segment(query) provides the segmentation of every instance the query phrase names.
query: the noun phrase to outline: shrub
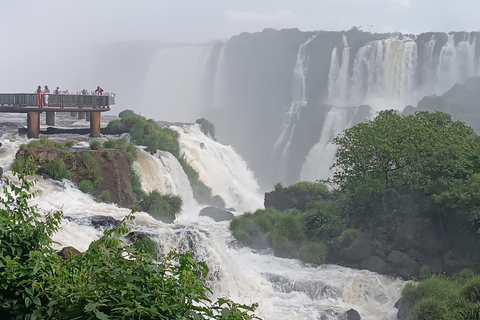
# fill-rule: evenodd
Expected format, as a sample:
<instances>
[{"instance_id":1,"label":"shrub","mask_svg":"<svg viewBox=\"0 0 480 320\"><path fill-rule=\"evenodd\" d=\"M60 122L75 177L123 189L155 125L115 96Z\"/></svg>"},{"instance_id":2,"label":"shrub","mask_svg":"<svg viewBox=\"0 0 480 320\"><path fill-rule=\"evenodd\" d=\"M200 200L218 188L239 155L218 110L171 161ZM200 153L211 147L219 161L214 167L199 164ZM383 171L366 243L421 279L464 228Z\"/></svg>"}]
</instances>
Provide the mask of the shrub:
<instances>
[{"instance_id":1,"label":"shrub","mask_svg":"<svg viewBox=\"0 0 480 320\"><path fill-rule=\"evenodd\" d=\"M305 226L304 221L299 211L294 209L290 209L279 213L276 217L274 225L271 232L269 234L274 249L284 249L288 250L292 248L295 244L297 242L302 240L306 237L305 232Z\"/></svg>"},{"instance_id":2,"label":"shrub","mask_svg":"<svg viewBox=\"0 0 480 320\"><path fill-rule=\"evenodd\" d=\"M87 179L92 181L94 185L94 186L98 186L103 180L103 177L100 165L99 164L92 155L88 152L82 152L81 155L81 160L83 165L80 169L86 177Z\"/></svg>"},{"instance_id":3,"label":"shrub","mask_svg":"<svg viewBox=\"0 0 480 320\"><path fill-rule=\"evenodd\" d=\"M288 187L289 190L300 192L309 192L317 194L328 194L329 192L328 187L323 184L316 182L302 181Z\"/></svg>"},{"instance_id":4,"label":"shrub","mask_svg":"<svg viewBox=\"0 0 480 320\"><path fill-rule=\"evenodd\" d=\"M27 144L27 147L36 148L36 147L41 148L45 148L58 150L63 148L63 144L60 143L49 139L45 137L41 137L40 139L33 140Z\"/></svg>"},{"instance_id":5,"label":"shrub","mask_svg":"<svg viewBox=\"0 0 480 320\"><path fill-rule=\"evenodd\" d=\"M156 259L157 258L158 250L158 244L147 236L145 236L140 239L136 240L134 244L134 248L139 252L147 254L151 256Z\"/></svg>"},{"instance_id":6,"label":"shrub","mask_svg":"<svg viewBox=\"0 0 480 320\"><path fill-rule=\"evenodd\" d=\"M183 202L180 197L169 194L165 195L161 195L158 191L154 190L144 197L140 205L141 210L147 212L156 219L162 221L166 223L171 223L176 219L176 214L180 212Z\"/></svg>"},{"instance_id":7,"label":"shrub","mask_svg":"<svg viewBox=\"0 0 480 320\"><path fill-rule=\"evenodd\" d=\"M264 245L267 239L266 231L259 226L256 222L253 214L249 213L245 213L243 216L237 217L232 220L230 224L230 228L233 235L240 244L245 245L252 247L257 246L262 246L262 242Z\"/></svg>"},{"instance_id":8,"label":"shrub","mask_svg":"<svg viewBox=\"0 0 480 320\"><path fill-rule=\"evenodd\" d=\"M282 184L280 182L274 185L274 190L277 191L282 190L284 188Z\"/></svg>"},{"instance_id":9,"label":"shrub","mask_svg":"<svg viewBox=\"0 0 480 320\"><path fill-rule=\"evenodd\" d=\"M133 191L137 196L140 199L144 198L146 195L142 188L141 184L140 179L136 171L132 168L130 168L130 171L132 179L131 183L132 185L132 189Z\"/></svg>"},{"instance_id":10,"label":"shrub","mask_svg":"<svg viewBox=\"0 0 480 320\"><path fill-rule=\"evenodd\" d=\"M474 274L473 270L466 268L457 273L452 276L452 280L462 284L466 283L467 281L475 277L475 272Z\"/></svg>"},{"instance_id":11,"label":"shrub","mask_svg":"<svg viewBox=\"0 0 480 320\"><path fill-rule=\"evenodd\" d=\"M419 273L420 279L425 280L431 277L432 275L430 271L430 268L426 265L421 265Z\"/></svg>"},{"instance_id":12,"label":"shrub","mask_svg":"<svg viewBox=\"0 0 480 320\"><path fill-rule=\"evenodd\" d=\"M44 169L44 172L51 176L53 179L57 180L68 179L69 177L69 172L65 164L62 159L58 158L55 158L55 159L47 163Z\"/></svg>"},{"instance_id":13,"label":"shrub","mask_svg":"<svg viewBox=\"0 0 480 320\"><path fill-rule=\"evenodd\" d=\"M476 303L480 302L480 276L475 276L477 277L472 278L467 282L465 284L461 291L462 296L468 301L472 303Z\"/></svg>"},{"instance_id":14,"label":"shrub","mask_svg":"<svg viewBox=\"0 0 480 320\"><path fill-rule=\"evenodd\" d=\"M200 128L203 133L207 136L209 136L213 139L215 140L215 129L214 124L204 118L202 118L195 121L197 122L194 123L200 124Z\"/></svg>"},{"instance_id":15,"label":"shrub","mask_svg":"<svg viewBox=\"0 0 480 320\"><path fill-rule=\"evenodd\" d=\"M124 118L132 116L136 116L135 112L131 110L127 109L122 111L118 114L119 119L120 118Z\"/></svg>"},{"instance_id":16,"label":"shrub","mask_svg":"<svg viewBox=\"0 0 480 320\"><path fill-rule=\"evenodd\" d=\"M90 142L90 149L93 150L100 150L102 148L103 144L101 141L97 140L94 140Z\"/></svg>"},{"instance_id":17,"label":"shrub","mask_svg":"<svg viewBox=\"0 0 480 320\"><path fill-rule=\"evenodd\" d=\"M319 201L310 202L307 206L307 211L305 212L306 218L306 224L307 228L311 229L316 228L322 232L322 236L326 238L333 238L339 235L345 228L346 224L345 220L342 215L342 208L333 201L329 200L323 200Z\"/></svg>"},{"instance_id":18,"label":"shrub","mask_svg":"<svg viewBox=\"0 0 480 320\"><path fill-rule=\"evenodd\" d=\"M31 172L29 173L34 174L37 172L38 168L33 157L29 156L30 157L26 159L24 158L15 158L12 163L11 166L11 170L14 172L18 173L22 173Z\"/></svg>"},{"instance_id":19,"label":"shrub","mask_svg":"<svg viewBox=\"0 0 480 320\"><path fill-rule=\"evenodd\" d=\"M142 145L149 146L154 148L158 150L161 150L169 152L179 159L179 153L178 134L177 132L167 128L164 128L159 131L151 132L146 135L142 142Z\"/></svg>"},{"instance_id":20,"label":"shrub","mask_svg":"<svg viewBox=\"0 0 480 320\"><path fill-rule=\"evenodd\" d=\"M304 241L302 245L299 250L299 255L300 259L306 262L310 263L321 264L325 262L328 250L327 246L323 243L319 242Z\"/></svg>"},{"instance_id":21,"label":"shrub","mask_svg":"<svg viewBox=\"0 0 480 320\"><path fill-rule=\"evenodd\" d=\"M360 234L360 231L356 229L352 228L347 229L343 230L339 237L337 239L338 243L342 245L342 246L346 246L350 245L352 241L356 239Z\"/></svg>"},{"instance_id":22,"label":"shrub","mask_svg":"<svg viewBox=\"0 0 480 320\"><path fill-rule=\"evenodd\" d=\"M67 141L64 143L64 147L67 148L72 148L74 144L74 141Z\"/></svg>"},{"instance_id":23,"label":"shrub","mask_svg":"<svg viewBox=\"0 0 480 320\"><path fill-rule=\"evenodd\" d=\"M82 180L78 186L79 190L85 193L89 194L93 194L94 189L94 185L93 185L92 181L88 180Z\"/></svg>"},{"instance_id":24,"label":"shrub","mask_svg":"<svg viewBox=\"0 0 480 320\"><path fill-rule=\"evenodd\" d=\"M110 201L111 197L110 192L108 190L104 190L98 195L97 196L95 199L96 202L106 202Z\"/></svg>"},{"instance_id":25,"label":"shrub","mask_svg":"<svg viewBox=\"0 0 480 320\"><path fill-rule=\"evenodd\" d=\"M123 124L121 120L117 119L110 121L107 125L107 127L117 127L122 125Z\"/></svg>"}]
</instances>

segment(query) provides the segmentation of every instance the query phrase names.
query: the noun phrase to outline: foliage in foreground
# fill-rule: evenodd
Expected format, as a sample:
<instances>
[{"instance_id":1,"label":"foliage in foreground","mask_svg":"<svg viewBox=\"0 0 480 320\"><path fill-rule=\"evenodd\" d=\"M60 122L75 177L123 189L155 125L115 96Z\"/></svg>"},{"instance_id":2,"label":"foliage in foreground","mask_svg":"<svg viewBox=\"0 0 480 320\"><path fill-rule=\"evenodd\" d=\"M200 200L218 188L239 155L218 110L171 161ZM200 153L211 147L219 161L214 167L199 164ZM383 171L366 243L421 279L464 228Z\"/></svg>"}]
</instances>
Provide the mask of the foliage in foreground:
<instances>
[{"instance_id":1,"label":"foliage in foreground","mask_svg":"<svg viewBox=\"0 0 480 320\"><path fill-rule=\"evenodd\" d=\"M480 313L480 276L475 276L471 270L466 269L450 278L439 275L432 276L424 281L417 284L409 283L404 289L402 293L404 297L408 294L415 301L414 314L414 320L464 320L479 319Z\"/></svg>"},{"instance_id":2,"label":"foliage in foreground","mask_svg":"<svg viewBox=\"0 0 480 320\"><path fill-rule=\"evenodd\" d=\"M8 179L3 189L4 195L0 200L1 207L0 212L0 313L7 319L230 319L256 319L249 313L255 311L256 303L251 306L237 304L225 299L219 299L213 303L208 297L209 289L205 287L203 280L208 272L207 264L194 262L192 253L182 254L171 253L158 262L151 255L136 250L134 245L125 244L124 237L128 231L126 221L134 218L131 214L115 228L105 231L104 236L91 244L86 252L77 256L73 256L71 261L62 259L52 248L51 235L59 229L62 213L57 211L41 216L35 206L29 206L27 201L34 196L29 190L33 184L26 179L24 175L19 173L20 187Z\"/></svg>"}]
</instances>

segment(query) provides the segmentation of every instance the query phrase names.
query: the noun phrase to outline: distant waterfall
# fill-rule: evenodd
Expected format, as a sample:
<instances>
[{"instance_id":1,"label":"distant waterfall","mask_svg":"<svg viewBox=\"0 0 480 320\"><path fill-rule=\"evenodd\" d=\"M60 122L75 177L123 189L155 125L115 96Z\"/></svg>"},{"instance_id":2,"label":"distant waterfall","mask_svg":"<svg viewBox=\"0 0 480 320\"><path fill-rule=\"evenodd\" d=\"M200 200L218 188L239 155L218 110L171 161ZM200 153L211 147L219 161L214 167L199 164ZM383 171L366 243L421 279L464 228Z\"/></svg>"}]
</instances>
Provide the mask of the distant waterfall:
<instances>
[{"instance_id":1,"label":"distant waterfall","mask_svg":"<svg viewBox=\"0 0 480 320\"><path fill-rule=\"evenodd\" d=\"M292 100L291 104L287 107L281 134L275 143L273 151L275 160L279 163L277 171L280 176L280 180L283 180L282 174L283 174L287 171L288 161L288 157L290 149L291 141L295 128L296 124L302 108L307 104L305 76L307 67L306 63L307 55L306 50L307 46L315 37L314 35L305 42L301 44L298 50L297 57L292 77L292 88L291 90Z\"/></svg>"},{"instance_id":2,"label":"distant waterfall","mask_svg":"<svg viewBox=\"0 0 480 320\"><path fill-rule=\"evenodd\" d=\"M306 158L300 174L300 181L311 181L330 178L332 174L330 167L334 162L337 148L335 144L333 144L333 139L342 131L350 126L350 122L347 115L348 108L342 107L333 107L326 116L323 126L319 142L312 147Z\"/></svg>"},{"instance_id":3,"label":"distant waterfall","mask_svg":"<svg viewBox=\"0 0 480 320\"><path fill-rule=\"evenodd\" d=\"M396 101L400 103L402 107L406 104L410 102L415 85L415 75L417 64L417 46L415 42L411 40L399 40L395 38L390 39L374 41L368 43L363 47L358 50L354 60L351 94L349 100L351 105L370 104L375 104L376 100L392 101Z\"/></svg>"},{"instance_id":4,"label":"distant waterfall","mask_svg":"<svg viewBox=\"0 0 480 320\"><path fill-rule=\"evenodd\" d=\"M221 49L218 62L217 67L214 78L214 96L213 109L220 109L224 108L226 103L228 103L228 93L229 91L226 82L227 74L225 56L225 51L226 45L223 45L222 49Z\"/></svg>"},{"instance_id":5,"label":"distant waterfall","mask_svg":"<svg viewBox=\"0 0 480 320\"><path fill-rule=\"evenodd\" d=\"M349 68L350 60L350 47L348 47L347 39L345 35L343 35L343 42L344 46L342 50L341 62L339 61L338 56L338 50L336 47L332 50L332 54L329 74L328 81L328 91L329 97L328 102L333 105L346 105L350 86Z\"/></svg>"},{"instance_id":6,"label":"distant waterfall","mask_svg":"<svg viewBox=\"0 0 480 320\"><path fill-rule=\"evenodd\" d=\"M166 121L177 121L192 122L201 117L203 109L208 98L208 92L204 88L208 81L206 78L208 65L211 52L211 47L207 46L198 46L193 47L183 47L163 49L159 51L153 59L147 76L144 94L144 101L141 108L142 114L148 117L157 118Z\"/></svg>"},{"instance_id":7,"label":"distant waterfall","mask_svg":"<svg viewBox=\"0 0 480 320\"><path fill-rule=\"evenodd\" d=\"M253 211L263 207L263 198L259 193L257 181L243 159L238 155L232 147L223 145L204 135L197 124L192 126L174 127L170 127L180 132L180 139L179 139L181 150L186 160L199 174L199 178L204 184L212 189L213 195L218 195L222 197L226 204L227 208L233 208L237 211L243 212L248 211Z\"/></svg>"},{"instance_id":8,"label":"distant waterfall","mask_svg":"<svg viewBox=\"0 0 480 320\"><path fill-rule=\"evenodd\" d=\"M474 61L475 53L475 38L470 42L470 35L466 33L464 40L455 45L454 34L449 34L447 43L443 47L441 51L437 72L438 76L437 93L442 93L448 90L454 83L461 82L468 77L477 75L475 60Z\"/></svg>"}]
</instances>

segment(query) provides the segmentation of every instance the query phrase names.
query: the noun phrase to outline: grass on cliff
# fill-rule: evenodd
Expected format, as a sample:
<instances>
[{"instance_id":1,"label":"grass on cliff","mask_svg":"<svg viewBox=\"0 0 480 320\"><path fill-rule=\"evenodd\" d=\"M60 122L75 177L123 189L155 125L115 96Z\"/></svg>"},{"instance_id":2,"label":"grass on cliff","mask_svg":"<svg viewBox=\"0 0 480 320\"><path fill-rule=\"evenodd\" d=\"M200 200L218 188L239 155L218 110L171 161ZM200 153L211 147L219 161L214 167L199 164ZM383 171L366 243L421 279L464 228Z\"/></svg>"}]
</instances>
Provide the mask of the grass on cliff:
<instances>
[{"instance_id":1,"label":"grass on cliff","mask_svg":"<svg viewBox=\"0 0 480 320\"><path fill-rule=\"evenodd\" d=\"M414 320L464 320L479 319L480 313L480 275L475 275L470 269L465 269L450 278L440 275L434 275L423 281L417 284L413 283L407 284L402 293L402 296L410 295L415 302L414 315Z\"/></svg>"},{"instance_id":2,"label":"grass on cliff","mask_svg":"<svg viewBox=\"0 0 480 320\"><path fill-rule=\"evenodd\" d=\"M45 165L44 172L51 176L54 180L57 180L68 179L70 174L63 160L57 157L53 160L49 162Z\"/></svg>"}]
</instances>

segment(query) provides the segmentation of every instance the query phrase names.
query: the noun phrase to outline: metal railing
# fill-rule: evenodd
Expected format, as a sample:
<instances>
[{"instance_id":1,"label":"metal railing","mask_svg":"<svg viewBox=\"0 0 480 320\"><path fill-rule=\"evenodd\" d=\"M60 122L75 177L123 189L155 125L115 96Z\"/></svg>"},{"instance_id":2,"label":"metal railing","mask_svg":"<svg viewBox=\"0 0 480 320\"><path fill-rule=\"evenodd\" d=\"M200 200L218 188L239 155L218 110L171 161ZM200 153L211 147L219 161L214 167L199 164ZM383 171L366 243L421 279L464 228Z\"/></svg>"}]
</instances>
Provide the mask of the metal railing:
<instances>
[{"instance_id":1,"label":"metal railing","mask_svg":"<svg viewBox=\"0 0 480 320\"><path fill-rule=\"evenodd\" d=\"M70 107L75 107L79 108L86 107L108 107L115 104L115 97L107 96L85 95L62 95L48 94L48 107L57 107L61 108ZM38 106L37 98L37 94L0 94L0 106L13 106L17 107ZM42 104L45 105L46 94L42 94Z\"/></svg>"}]
</instances>

